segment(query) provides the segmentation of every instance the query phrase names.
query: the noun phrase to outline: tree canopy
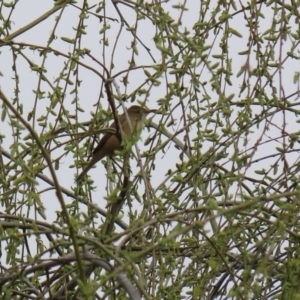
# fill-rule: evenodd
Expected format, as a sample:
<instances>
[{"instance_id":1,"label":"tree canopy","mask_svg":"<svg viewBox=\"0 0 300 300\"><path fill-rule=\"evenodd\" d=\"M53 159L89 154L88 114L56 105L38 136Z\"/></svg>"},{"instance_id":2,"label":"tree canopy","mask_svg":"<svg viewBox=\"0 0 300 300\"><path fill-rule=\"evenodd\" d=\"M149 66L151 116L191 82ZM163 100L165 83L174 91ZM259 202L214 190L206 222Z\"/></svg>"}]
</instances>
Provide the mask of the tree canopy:
<instances>
[{"instance_id":1,"label":"tree canopy","mask_svg":"<svg viewBox=\"0 0 300 300\"><path fill-rule=\"evenodd\" d=\"M0 286L2 299L300 299L298 263L299 188L299 84L300 18L298 1L256 1L136 0L20 1L0 2L0 95L1 103L0 220L1 252ZM134 145L124 137L118 125L115 130L109 126L133 104L158 111L148 116L140 140ZM113 158L107 157L98 162L81 182L74 181L90 159L98 143L105 134L116 134L124 146Z\"/></svg>"}]
</instances>

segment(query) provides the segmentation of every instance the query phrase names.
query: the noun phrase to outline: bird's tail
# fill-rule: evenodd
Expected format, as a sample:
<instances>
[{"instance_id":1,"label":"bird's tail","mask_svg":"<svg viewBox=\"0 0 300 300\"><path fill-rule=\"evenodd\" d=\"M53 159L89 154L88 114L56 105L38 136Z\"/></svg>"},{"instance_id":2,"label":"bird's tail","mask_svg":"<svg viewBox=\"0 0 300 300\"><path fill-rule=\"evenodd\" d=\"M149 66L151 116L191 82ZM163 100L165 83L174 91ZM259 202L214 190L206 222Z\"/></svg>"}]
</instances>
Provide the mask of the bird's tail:
<instances>
[{"instance_id":1,"label":"bird's tail","mask_svg":"<svg viewBox=\"0 0 300 300\"><path fill-rule=\"evenodd\" d=\"M75 181L78 183L80 181L85 177L87 173L95 163L93 160L93 158L83 170L80 174Z\"/></svg>"}]
</instances>

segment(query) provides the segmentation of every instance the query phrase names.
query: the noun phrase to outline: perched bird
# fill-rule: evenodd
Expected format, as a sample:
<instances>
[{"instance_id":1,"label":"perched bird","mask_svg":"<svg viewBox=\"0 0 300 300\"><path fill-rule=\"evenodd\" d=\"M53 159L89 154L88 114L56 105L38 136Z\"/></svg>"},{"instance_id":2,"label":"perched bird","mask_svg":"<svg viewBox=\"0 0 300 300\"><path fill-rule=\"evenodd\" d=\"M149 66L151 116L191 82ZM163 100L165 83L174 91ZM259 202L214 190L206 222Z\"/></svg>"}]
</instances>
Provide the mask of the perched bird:
<instances>
[{"instance_id":1,"label":"perched bird","mask_svg":"<svg viewBox=\"0 0 300 300\"><path fill-rule=\"evenodd\" d=\"M146 115L152 112L156 112L156 109L148 110L138 105L135 105L130 107L127 111L128 116L130 119L131 127L128 123L125 113L118 116L119 122L124 137L128 136L134 143L138 141L141 132L144 126ZM89 170L99 161L103 158L107 156L114 156L114 151L123 149L120 141L116 135L111 133L108 133L103 136L98 145L93 151L93 155L91 160L81 173L76 180L77 182L83 179ZM116 125L114 121L110 126L110 128L116 129Z\"/></svg>"}]
</instances>

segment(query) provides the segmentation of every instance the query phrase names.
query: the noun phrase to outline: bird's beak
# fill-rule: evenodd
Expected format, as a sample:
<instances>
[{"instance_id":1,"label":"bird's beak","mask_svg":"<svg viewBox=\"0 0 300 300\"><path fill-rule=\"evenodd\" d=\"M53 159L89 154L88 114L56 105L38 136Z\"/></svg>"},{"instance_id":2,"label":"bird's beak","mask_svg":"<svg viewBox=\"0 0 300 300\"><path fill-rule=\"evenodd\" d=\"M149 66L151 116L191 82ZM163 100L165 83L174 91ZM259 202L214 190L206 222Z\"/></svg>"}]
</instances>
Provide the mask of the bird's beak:
<instances>
[{"instance_id":1,"label":"bird's beak","mask_svg":"<svg viewBox=\"0 0 300 300\"><path fill-rule=\"evenodd\" d=\"M157 113L157 109L149 109L151 110L146 110L146 112L147 114L152 113Z\"/></svg>"}]
</instances>

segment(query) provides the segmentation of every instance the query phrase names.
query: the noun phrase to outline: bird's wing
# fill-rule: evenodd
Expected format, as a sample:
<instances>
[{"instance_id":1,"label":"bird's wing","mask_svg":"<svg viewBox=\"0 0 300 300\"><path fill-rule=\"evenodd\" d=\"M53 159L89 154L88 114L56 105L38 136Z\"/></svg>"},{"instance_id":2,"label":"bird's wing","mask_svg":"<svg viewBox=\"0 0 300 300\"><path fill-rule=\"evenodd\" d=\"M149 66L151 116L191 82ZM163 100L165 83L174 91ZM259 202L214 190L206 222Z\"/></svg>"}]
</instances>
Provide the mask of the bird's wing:
<instances>
[{"instance_id":1,"label":"bird's wing","mask_svg":"<svg viewBox=\"0 0 300 300\"><path fill-rule=\"evenodd\" d=\"M103 146L108 140L111 136L116 136L116 135L112 133L108 133L104 135L95 149L94 148L93 155L98 152L98 150L102 148ZM125 117L125 113L122 113L124 114L118 116L119 122L120 122L121 130L125 130L123 128L127 129L128 132L125 131L126 134L130 135L131 133L131 132L130 128L126 128L128 127L124 125L128 124L127 123L127 118ZM116 129L116 125L114 121L110 126L110 128L115 129ZM133 119L133 124L135 123Z\"/></svg>"},{"instance_id":2,"label":"bird's wing","mask_svg":"<svg viewBox=\"0 0 300 300\"><path fill-rule=\"evenodd\" d=\"M116 135L112 133L106 133L102 138L96 148L95 149L94 148L93 155L99 151L111 136ZM114 121L109 127L109 128L116 129L116 125Z\"/></svg>"}]
</instances>

